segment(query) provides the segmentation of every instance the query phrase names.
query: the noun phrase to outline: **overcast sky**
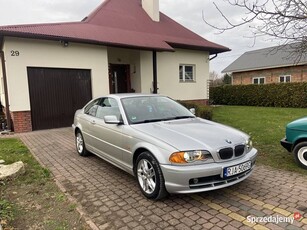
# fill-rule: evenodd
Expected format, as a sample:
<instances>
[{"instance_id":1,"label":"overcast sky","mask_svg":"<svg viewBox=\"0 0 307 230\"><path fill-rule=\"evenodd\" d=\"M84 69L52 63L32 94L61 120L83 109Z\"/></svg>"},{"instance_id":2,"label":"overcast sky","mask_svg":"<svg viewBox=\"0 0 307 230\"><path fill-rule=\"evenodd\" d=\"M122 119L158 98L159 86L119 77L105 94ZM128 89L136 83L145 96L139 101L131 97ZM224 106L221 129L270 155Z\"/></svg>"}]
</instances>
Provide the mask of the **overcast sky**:
<instances>
[{"instance_id":1,"label":"overcast sky","mask_svg":"<svg viewBox=\"0 0 307 230\"><path fill-rule=\"evenodd\" d=\"M248 27L243 27L220 34L220 33L209 26L203 21L202 15L204 12L204 17L211 23L215 25L224 25L222 18L214 7L212 0L160 0L160 11L164 13L181 24L208 40L230 48L232 51L221 54L210 63L210 71L215 71L219 73L237 58L245 52L251 50L273 46L278 44L268 39L262 38L258 38L254 44L250 31ZM104 0L28 0L24 1L18 0L0 0L0 25L10 25L36 23L61 22L72 21L80 21L99 5ZM241 12L237 9L231 7L221 0L214 0L221 8L226 15L232 20L237 21L244 16L244 12Z\"/></svg>"}]
</instances>

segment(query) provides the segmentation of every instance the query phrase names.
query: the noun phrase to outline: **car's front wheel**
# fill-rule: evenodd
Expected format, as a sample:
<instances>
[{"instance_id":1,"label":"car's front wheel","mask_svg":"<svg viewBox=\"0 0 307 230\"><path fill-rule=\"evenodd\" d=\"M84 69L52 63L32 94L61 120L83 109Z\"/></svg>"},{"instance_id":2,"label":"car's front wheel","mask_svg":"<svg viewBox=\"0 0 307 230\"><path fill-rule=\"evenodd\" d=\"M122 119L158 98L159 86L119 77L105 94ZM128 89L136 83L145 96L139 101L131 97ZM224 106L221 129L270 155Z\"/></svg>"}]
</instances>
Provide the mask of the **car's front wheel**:
<instances>
[{"instance_id":1,"label":"car's front wheel","mask_svg":"<svg viewBox=\"0 0 307 230\"><path fill-rule=\"evenodd\" d=\"M136 163L135 173L137 177L138 181L138 184L144 196L150 199L154 199L156 200L161 199L167 196L167 192L165 188L164 179L161 169L160 169L158 161L154 158L152 154L148 152L142 152L138 157Z\"/></svg>"},{"instance_id":2,"label":"car's front wheel","mask_svg":"<svg viewBox=\"0 0 307 230\"><path fill-rule=\"evenodd\" d=\"M295 159L299 166L305 169L307 169L307 142L303 142L299 143L295 146L293 151L294 153Z\"/></svg>"},{"instance_id":3,"label":"car's front wheel","mask_svg":"<svg viewBox=\"0 0 307 230\"><path fill-rule=\"evenodd\" d=\"M89 153L86 148L85 145L84 139L82 134L81 131L78 130L75 135L75 142L77 151L80 156L84 156L84 157L89 155Z\"/></svg>"}]
</instances>

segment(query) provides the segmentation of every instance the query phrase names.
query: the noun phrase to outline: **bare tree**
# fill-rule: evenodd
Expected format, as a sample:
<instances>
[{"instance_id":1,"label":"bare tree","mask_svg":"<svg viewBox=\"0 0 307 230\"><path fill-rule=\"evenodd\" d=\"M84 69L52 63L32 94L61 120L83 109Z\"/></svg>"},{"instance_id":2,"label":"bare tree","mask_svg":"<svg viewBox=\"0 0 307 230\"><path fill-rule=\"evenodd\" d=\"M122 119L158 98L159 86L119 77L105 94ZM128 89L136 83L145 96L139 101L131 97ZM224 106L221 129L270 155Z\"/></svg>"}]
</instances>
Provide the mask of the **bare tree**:
<instances>
[{"instance_id":1,"label":"bare tree","mask_svg":"<svg viewBox=\"0 0 307 230\"><path fill-rule=\"evenodd\" d=\"M223 80L219 75L217 72L213 71L212 70L209 74L210 86L214 86L212 87L223 85Z\"/></svg>"},{"instance_id":2,"label":"bare tree","mask_svg":"<svg viewBox=\"0 0 307 230\"><path fill-rule=\"evenodd\" d=\"M219 75L216 71L212 70L214 71L210 71L209 74L209 79L211 80L215 80L221 77Z\"/></svg>"},{"instance_id":3,"label":"bare tree","mask_svg":"<svg viewBox=\"0 0 307 230\"><path fill-rule=\"evenodd\" d=\"M227 30L230 30L245 25L249 25L255 39L256 37L266 35L280 40L282 44L299 43L301 44L294 46L293 51L294 52L299 55L306 55L307 51L307 4L306 0L223 0L226 2L232 7L239 8L246 12L244 14L239 22L232 21L225 13L217 3L213 2L214 5L220 15L225 21L226 25L221 27L207 21L203 12L203 18L206 23L207 24L222 33Z\"/></svg>"}]
</instances>

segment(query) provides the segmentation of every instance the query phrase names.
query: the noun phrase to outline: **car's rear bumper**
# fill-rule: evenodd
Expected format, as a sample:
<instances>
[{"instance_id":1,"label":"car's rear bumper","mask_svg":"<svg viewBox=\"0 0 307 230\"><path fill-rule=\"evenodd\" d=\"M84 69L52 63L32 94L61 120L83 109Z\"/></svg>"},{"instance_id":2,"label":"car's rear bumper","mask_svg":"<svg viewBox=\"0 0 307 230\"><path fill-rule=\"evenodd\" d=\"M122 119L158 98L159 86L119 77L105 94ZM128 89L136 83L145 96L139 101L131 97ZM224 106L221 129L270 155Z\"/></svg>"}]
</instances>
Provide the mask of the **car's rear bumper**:
<instances>
[{"instance_id":1,"label":"car's rear bumper","mask_svg":"<svg viewBox=\"0 0 307 230\"><path fill-rule=\"evenodd\" d=\"M227 187L240 182L250 176L254 168L257 154L257 149L253 149L243 157L233 160L225 162L217 163L212 163L197 165L186 166L166 165L160 165L165 180L165 184L166 188L169 193L194 193L208 191L222 188ZM251 160L252 166L250 170L228 178L222 178L223 168L233 166L246 162Z\"/></svg>"},{"instance_id":2,"label":"car's rear bumper","mask_svg":"<svg viewBox=\"0 0 307 230\"><path fill-rule=\"evenodd\" d=\"M283 138L280 142L281 145L289 152L293 151L292 150L292 143L289 142L285 139L287 138Z\"/></svg>"}]
</instances>

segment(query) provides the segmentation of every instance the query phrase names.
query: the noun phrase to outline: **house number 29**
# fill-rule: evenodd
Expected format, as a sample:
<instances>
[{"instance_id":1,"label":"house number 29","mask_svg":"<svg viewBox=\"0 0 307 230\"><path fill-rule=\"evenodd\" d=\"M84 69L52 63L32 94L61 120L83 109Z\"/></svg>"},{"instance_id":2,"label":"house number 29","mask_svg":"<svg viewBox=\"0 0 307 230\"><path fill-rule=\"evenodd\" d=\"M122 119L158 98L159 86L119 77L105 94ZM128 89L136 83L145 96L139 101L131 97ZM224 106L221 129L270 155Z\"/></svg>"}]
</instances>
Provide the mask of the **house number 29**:
<instances>
[{"instance_id":1,"label":"house number 29","mask_svg":"<svg viewBox=\"0 0 307 230\"><path fill-rule=\"evenodd\" d=\"M20 52L16 50L11 50L11 56L15 56L15 57L20 55Z\"/></svg>"}]
</instances>

